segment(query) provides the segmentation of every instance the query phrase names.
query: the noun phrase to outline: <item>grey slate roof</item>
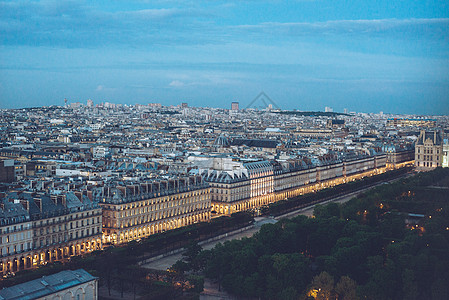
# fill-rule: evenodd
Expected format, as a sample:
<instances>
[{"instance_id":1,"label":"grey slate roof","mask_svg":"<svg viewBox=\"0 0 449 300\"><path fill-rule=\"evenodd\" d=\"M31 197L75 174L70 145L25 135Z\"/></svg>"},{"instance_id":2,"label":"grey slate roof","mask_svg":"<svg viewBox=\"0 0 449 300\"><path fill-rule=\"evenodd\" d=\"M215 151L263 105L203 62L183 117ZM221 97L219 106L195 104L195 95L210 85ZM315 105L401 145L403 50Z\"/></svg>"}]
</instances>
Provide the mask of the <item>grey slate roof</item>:
<instances>
[{"instance_id":1,"label":"grey slate roof","mask_svg":"<svg viewBox=\"0 0 449 300\"><path fill-rule=\"evenodd\" d=\"M245 145L249 147L266 148L276 148L279 143L278 141L274 140L266 140L246 139L234 139L231 144L231 145L236 146L241 146Z\"/></svg>"},{"instance_id":2,"label":"grey slate roof","mask_svg":"<svg viewBox=\"0 0 449 300\"><path fill-rule=\"evenodd\" d=\"M85 283L97 279L83 269L79 269L74 271L70 270L64 271L27 282L0 290L0 300L26 300L35 299L41 297L67 289L83 283Z\"/></svg>"},{"instance_id":3,"label":"grey slate roof","mask_svg":"<svg viewBox=\"0 0 449 300\"><path fill-rule=\"evenodd\" d=\"M1 202L2 206L0 208L0 224L1 226L23 222L29 220L29 216L28 212L24 209L22 205L18 203L11 203L5 199Z\"/></svg>"},{"instance_id":4,"label":"grey slate roof","mask_svg":"<svg viewBox=\"0 0 449 300\"><path fill-rule=\"evenodd\" d=\"M423 145L426 140L428 139L432 140L433 144L436 145L441 145L443 141L441 134L439 131L435 132L432 132L422 131L417 141L417 145Z\"/></svg>"}]
</instances>

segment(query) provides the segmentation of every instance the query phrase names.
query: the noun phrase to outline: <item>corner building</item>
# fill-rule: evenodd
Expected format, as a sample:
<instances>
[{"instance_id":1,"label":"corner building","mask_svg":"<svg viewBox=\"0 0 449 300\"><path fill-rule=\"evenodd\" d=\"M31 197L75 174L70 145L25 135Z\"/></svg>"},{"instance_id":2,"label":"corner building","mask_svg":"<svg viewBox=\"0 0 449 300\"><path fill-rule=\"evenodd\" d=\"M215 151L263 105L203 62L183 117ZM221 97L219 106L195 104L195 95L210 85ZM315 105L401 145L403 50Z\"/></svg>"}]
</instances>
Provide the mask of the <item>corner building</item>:
<instances>
[{"instance_id":1,"label":"corner building","mask_svg":"<svg viewBox=\"0 0 449 300\"><path fill-rule=\"evenodd\" d=\"M428 132L424 131L421 131L415 146L415 166L417 170L422 171L427 171L442 166L443 162L443 140L441 132L438 131Z\"/></svg>"},{"instance_id":2,"label":"corner building","mask_svg":"<svg viewBox=\"0 0 449 300\"><path fill-rule=\"evenodd\" d=\"M1 252L0 273L4 274L13 273L21 270L34 268L51 262L62 261L74 256L102 249L102 238L101 225L102 221L101 208L87 197L80 194L71 192L55 194L24 192L15 192L7 195L1 204L0 210L1 222L0 246Z\"/></svg>"},{"instance_id":3,"label":"corner building","mask_svg":"<svg viewBox=\"0 0 449 300\"><path fill-rule=\"evenodd\" d=\"M119 244L146 237L150 235L200 222L210 221L210 213L211 202L209 185L202 180L201 176L191 176L171 179L124 185L117 184L104 187L95 191L94 197L99 199L100 205L103 209L103 242L109 244Z\"/></svg>"}]
</instances>

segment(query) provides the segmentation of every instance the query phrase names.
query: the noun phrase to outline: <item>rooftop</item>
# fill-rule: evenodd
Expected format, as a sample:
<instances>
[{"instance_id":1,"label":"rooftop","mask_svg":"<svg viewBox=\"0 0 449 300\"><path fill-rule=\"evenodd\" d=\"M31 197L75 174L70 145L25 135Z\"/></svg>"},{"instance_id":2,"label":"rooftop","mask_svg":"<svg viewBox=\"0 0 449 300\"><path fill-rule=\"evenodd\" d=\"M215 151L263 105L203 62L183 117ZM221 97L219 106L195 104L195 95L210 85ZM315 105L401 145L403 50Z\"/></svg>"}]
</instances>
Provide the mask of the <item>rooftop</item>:
<instances>
[{"instance_id":1,"label":"rooftop","mask_svg":"<svg viewBox=\"0 0 449 300\"><path fill-rule=\"evenodd\" d=\"M91 275L83 269L73 270L68 270L64 271L37 279L0 290L0 300L23 300L34 299L42 297L73 287L77 285L95 280L96 278Z\"/></svg>"}]
</instances>

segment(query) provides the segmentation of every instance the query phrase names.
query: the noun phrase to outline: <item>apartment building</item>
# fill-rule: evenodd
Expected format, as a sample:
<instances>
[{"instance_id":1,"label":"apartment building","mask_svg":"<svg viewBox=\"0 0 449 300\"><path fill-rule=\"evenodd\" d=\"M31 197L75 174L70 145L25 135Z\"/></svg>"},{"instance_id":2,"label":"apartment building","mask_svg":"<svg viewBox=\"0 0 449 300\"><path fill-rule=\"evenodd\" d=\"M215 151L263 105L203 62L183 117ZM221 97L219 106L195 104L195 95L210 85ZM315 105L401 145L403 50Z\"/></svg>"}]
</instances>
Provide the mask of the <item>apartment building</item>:
<instances>
[{"instance_id":1,"label":"apartment building","mask_svg":"<svg viewBox=\"0 0 449 300\"><path fill-rule=\"evenodd\" d=\"M387 120L387 126L394 127L404 127L408 126L427 127L435 127L436 125L436 120L434 119L420 119L400 118L392 118Z\"/></svg>"},{"instance_id":2,"label":"apartment building","mask_svg":"<svg viewBox=\"0 0 449 300\"><path fill-rule=\"evenodd\" d=\"M102 219L101 208L87 197L81 197L72 192L67 192L63 194L51 195L47 193L14 192L8 194L2 202L1 211L1 238L2 242L0 246L1 252L0 272L4 274L34 267L51 262L64 260L72 256L79 255L93 251L102 249Z\"/></svg>"},{"instance_id":3,"label":"apartment building","mask_svg":"<svg viewBox=\"0 0 449 300\"><path fill-rule=\"evenodd\" d=\"M103 237L104 243L118 244L146 237L153 234L176 228L210 220L211 210L210 188L199 175L162 180L158 180L121 185L117 182L93 191L93 195L98 201L103 210Z\"/></svg>"},{"instance_id":4,"label":"apartment building","mask_svg":"<svg viewBox=\"0 0 449 300\"><path fill-rule=\"evenodd\" d=\"M241 162L235 162L230 159L220 158L213 158L212 161L220 161L220 163L215 162L210 164L208 168L200 169L200 173L211 186L212 200L212 212L220 214L231 214L242 210L257 209L264 205L318 190L376 174L386 172L386 154L380 155L355 157L341 161L332 161L320 162L316 166L301 160L287 162L269 161L261 161L245 163Z\"/></svg>"}]
</instances>

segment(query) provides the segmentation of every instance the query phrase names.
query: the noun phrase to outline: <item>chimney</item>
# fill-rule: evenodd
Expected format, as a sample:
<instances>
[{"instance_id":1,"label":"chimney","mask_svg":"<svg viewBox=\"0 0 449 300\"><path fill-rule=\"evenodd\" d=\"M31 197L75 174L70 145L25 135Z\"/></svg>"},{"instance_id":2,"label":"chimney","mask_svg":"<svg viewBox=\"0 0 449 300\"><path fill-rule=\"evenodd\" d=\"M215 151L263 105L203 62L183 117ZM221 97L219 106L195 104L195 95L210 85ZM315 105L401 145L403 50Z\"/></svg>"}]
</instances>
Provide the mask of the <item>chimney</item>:
<instances>
[{"instance_id":1,"label":"chimney","mask_svg":"<svg viewBox=\"0 0 449 300\"><path fill-rule=\"evenodd\" d=\"M161 183L159 182L154 182L154 188L153 192L156 193L160 192L161 187Z\"/></svg>"},{"instance_id":2,"label":"chimney","mask_svg":"<svg viewBox=\"0 0 449 300\"><path fill-rule=\"evenodd\" d=\"M42 213L42 199L38 198L33 198L34 201L37 206Z\"/></svg>"},{"instance_id":3,"label":"chimney","mask_svg":"<svg viewBox=\"0 0 449 300\"><path fill-rule=\"evenodd\" d=\"M24 208L25 210L29 211L29 202L26 200L20 200L20 202Z\"/></svg>"},{"instance_id":4,"label":"chimney","mask_svg":"<svg viewBox=\"0 0 449 300\"><path fill-rule=\"evenodd\" d=\"M135 195L135 192L134 185L126 185L125 188L126 190L130 190L129 191L131 195L131 196Z\"/></svg>"},{"instance_id":5,"label":"chimney","mask_svg":"<svg viewBox=\"0 0 449 300\"><path fill-rule=\"evenodd\" d=\"M85 195L91 202L93 197L92 191L88 190L84 190L82 193L84 197Z\"/></svg>"},{"instance_id":6,"label":"chimney","mask_svg":"<svg viewBox=\"0 0 449 300\"><path fill-rule=\"evenodd\" d=\"M127 191L126 187L122 186L117 186L117 190L118 188L123 194L125 198L127 196L126 189Z\"/></svg>"},{"instance_id":7,"label":"chimney","mask_svg":"<svg viewBox=\"0 0 449 300\"><path fill-rule=\"evenodd\" d=\"M83 197L82 192L76 191L74 193L76 197L81 201L79 202L83 202L83 198L82 200Z\"/></svg>"},{"instance_id":8,"label":"chimney","mask_svg":"<svg viewBox=\"0 0 449 300\"><path fill-rule=\"evenodd\" d=\"M57 201L57 197L59 196L55 195L51 195L50 197L54 204L57 205L58 204Z\"/></svg>"},{"instance_id":9,"label":"chimney","mask_svg":"<svg viewBox=\"0 0 449 300\"><path fill-rule=\"evenodd\" d=\"M142 193L147 194L148 192L148 184L146 183L142 183L141 185L141 189Z\"/></svg>"},{"instance_id":10,"label":"chimney","mask_svg":"<svg viewBox=\"0 0 449 300\"><path fill-rule=\"evenodd\" d=\"M163 180L162 182L161 180L161 185L163 186L165 190L168 190L168 187L169 185L167 180Z\"/></svg>"}]
</instances>

